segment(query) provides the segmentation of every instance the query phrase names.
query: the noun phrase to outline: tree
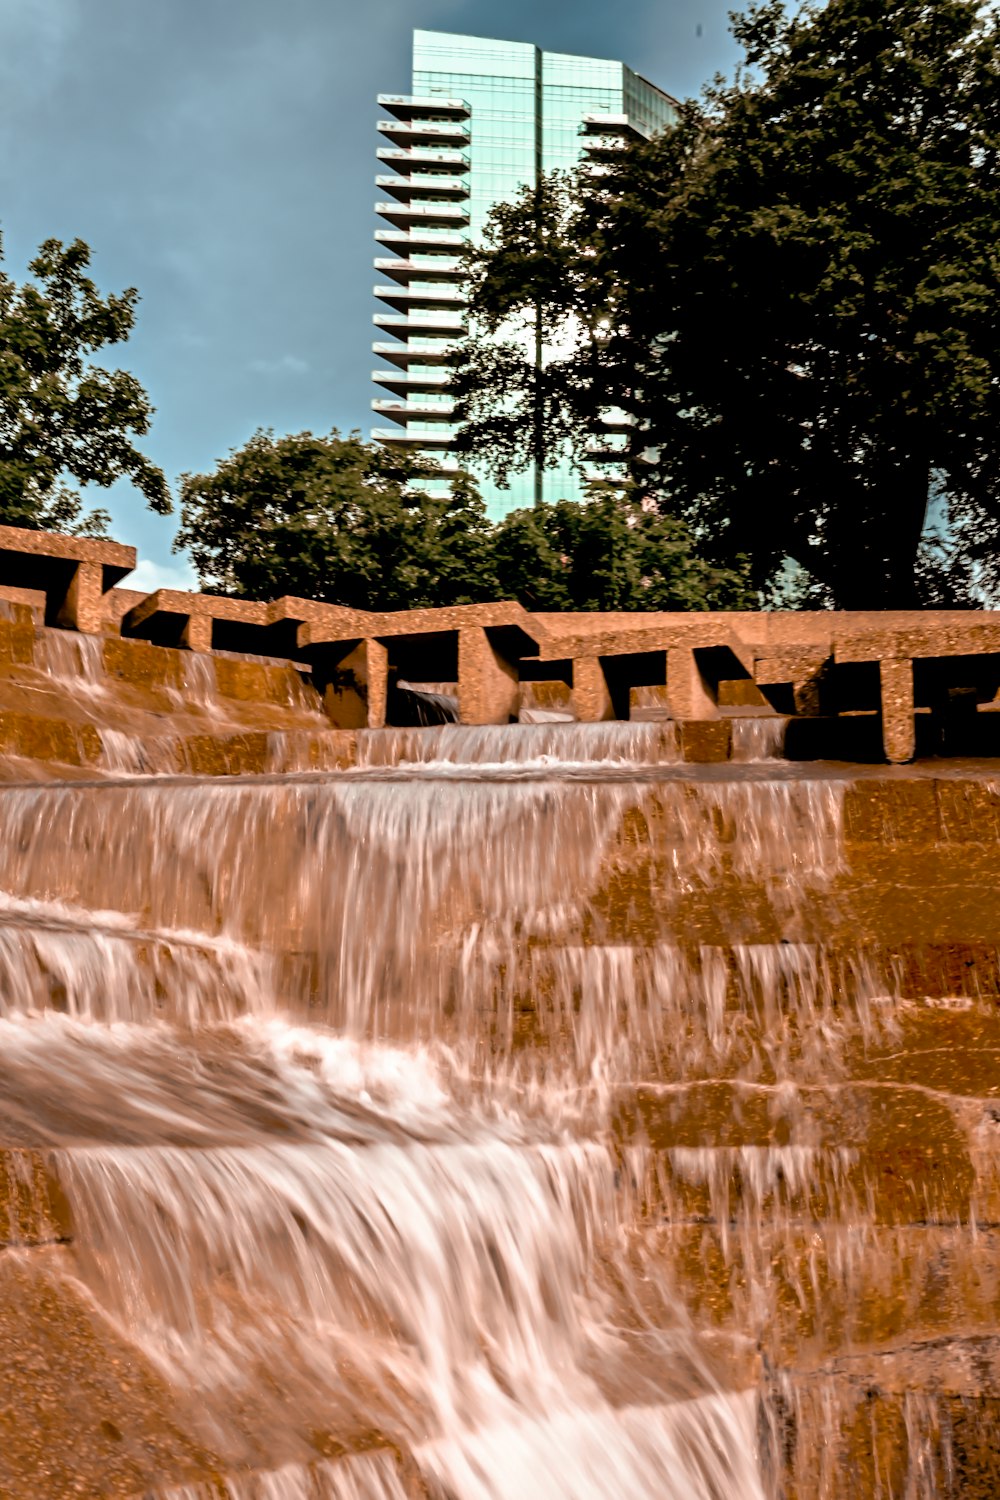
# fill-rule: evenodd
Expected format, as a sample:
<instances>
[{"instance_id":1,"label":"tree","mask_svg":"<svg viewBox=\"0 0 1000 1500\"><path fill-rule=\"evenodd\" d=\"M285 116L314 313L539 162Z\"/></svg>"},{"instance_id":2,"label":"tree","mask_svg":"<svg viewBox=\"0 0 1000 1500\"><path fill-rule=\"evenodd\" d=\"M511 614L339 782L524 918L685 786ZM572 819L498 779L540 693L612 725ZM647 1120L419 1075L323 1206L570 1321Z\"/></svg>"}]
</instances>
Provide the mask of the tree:
<instances>
[{"instance_id":1,"label":"tree","mask_svg":"<svg viewBox=\"0 0 1000 1500\"><path fill-rule=\"evenodd\" d=\"M376 611L516 598L531 610L602 609L631 610L737 608L754 604L745 561L730 569L712 566L699 557L694 539L685 522L661 514L612 485L596 485L585 503L566 502L514 512L492 526L471 480L460 473L444 495L426 495L414 482L426 473L426 464L351 436L300 434L276 438L271 431L260 431L207 475L181 476L181 526L174 549L190 551L202 588L238 597L273 598L287 593Z\"/></svg>"},{"instance_id":2,"label":"tree","mask_svg":"<svg viewBox=\"0 0 1000 1500\"><path fill-rule=\"evenodd\" d=\"M722 558L750 555L755 583L766 588L786 555L806 569L824 598L845 608L915 604L935 557L921 548L932 495L943 497L958 575L995 585L1000 573L1000 285L996 232L1000 161L1000 34L996 12L971 0L829 0L788 15L779 0L769 0L733 22L746 61L734 80L683 106L676 128L629 149L600 173L582 169L568 187L551 184L557 208L528 192L476 258L472 308L480 329L459 378L468 449L496 467L529 457L532 422L548 421L551 453L570 431L579 449L601 406L622 407L634 421L630 462L664 512L688 519ZM483 425L476 401L490 330L540 302L550 324L564 316L576 332L575 347L549 364L541 406L508 374L507 448ZM520 245L519 287L512 253Z\"/></svg>"},{"instance_id":3,"label":"tree","mask_svg":"<svg viewBox=\"0 0 1000 1500\"><path fill-rule=\"evenodd\" d=\"M146 435L153 410L141 385L131 374L89 363L85 356L125 340L133 328L138 295L134 288L103 299L86 273L91 252L80 239L67 246L52 238L44 243L28 269L36 280L19 285L0 270L0 523L31 528L102 530L108 518L101 510L84 517L80 497L62 478L67 474L80 483L107 487L120 477L130 478L156 513L170 514L170 498L164 475L133 446L130 434Z\"/></svg>"},{"instance_id":4,"label":"tree","mask_svg":"<svg viewBox=\"0 0 1000 1500\"><path fill-rule=\"evenodd\" d=\"M410 458L364 442L357 436L299 434L276 438L271 431L260 431L207 475L181 476L181 526L174 549L188 548L203 588L239 597L274 598L286 593L367 609L382 610L471 602L497 597L490 556L490 530L480 498L466 476L459 475L444 496L429 496L414 489L413 481L422 467Z\"/></svg>"},{"instance_id":5,"label":"tree","mask_svg":"<svg viewBox=\"0 0 1000 1500\"><path fill-rule=\"evenodd\" d=\"M493 547L495 568L501 596L518 598L528 609L544 611L587 610L694 610L756 608L757 603L745 563L730 569L714 567L699 556L691 533L684 521L660 513L614 485L595 485L584 503L566 500L511 512L496 528Z\"/></svg>"}]
</instances>

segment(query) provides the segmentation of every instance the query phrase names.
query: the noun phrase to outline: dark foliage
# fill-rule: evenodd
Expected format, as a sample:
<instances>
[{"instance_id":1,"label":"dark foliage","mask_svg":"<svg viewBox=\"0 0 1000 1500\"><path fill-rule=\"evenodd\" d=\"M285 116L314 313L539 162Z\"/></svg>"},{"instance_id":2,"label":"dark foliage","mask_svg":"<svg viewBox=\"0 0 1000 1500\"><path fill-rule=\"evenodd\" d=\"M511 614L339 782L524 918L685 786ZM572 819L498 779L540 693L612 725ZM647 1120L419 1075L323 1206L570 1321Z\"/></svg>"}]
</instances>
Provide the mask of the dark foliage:
<instances>
[{"instance_id":1,"label":"dark foliage","mask_svg":"<svg viewBox=\"0 0 1000 1500\"><path fill-rule=\"evenodd\" d=\"M778 0L769 0L733 22L746 62L735 81L684 107L677 128L625 152L610 168L544 184L495 217L492 237L474 259L474 337L458 379L467 449L500 473L543 451L553 463L569 438L579 451L599 409L618 406L634 418L632 470L664 512L690 519L720 558L751 557L755 583L765 588L789 554L809 573L818 592L840 606L906 606L929 596L962 599L997 583L1000 510L1000 258L997 231L1000 172L1000 50L996 12L971 0L833 0L788 14ZM575 346L535 380L514 338L499 355L490 343L519 317L575 331ZM921 547L930 499L936 493L946 503L952 545ZM488 388L501 362L502 424L488 416Z\"/></svg>"},{"instance_id":2,"label":"dark foliage","mask_svg":"<svg viewBox=\"0 0 1000 1500\"><path fill-rule=\"evenodd\" d=\"M463 476L443 499L410 492L415 469L408 460L352 436L300 434L278 437L260 430L243 448L232 452L210 475L182 475L182 523L175 547L189 549L203 588L237 596L272 598L285 593L370 609L396 609L475 601L496 597L489 552L490 527L478 494Z\"/></svg>"},{"instance_id":3,"label":"dark foliage","mask_svg":"<svg viewBox=\"0 0 1000 1500\"><path fill-rule=\"evenodd\" d=\"M610 486L597 486L586 503L568 501L512 512L497 526L493 543L495 569L501 597L518 597L528 608L543 611L590 610L691 610L757 608L757 598L750 586L747 566L741 559L733 569L714 566L698 556L690 530L682 520L660 514Z\"/></svg>"},{"instance_id":4,"label":"dark foliage","mask_svg":"<svg viewBox=\"0 0 1000 1500\"><path fill-rule=\"evenodd\" d=\"M175 547L189 549L204 589L237 596L271 598L287 593L374 610L443 605L513 597L538 610L743 608L752 603L746 567L720 568L701 560L687 524L644 507L629 496L599 487L587 503L567 502L512 513L496 526L488 521L473 483L460 475L443 498L415 492L416 465L354 436L300 434L279 438L262 431L220 463L212 474L182 477L182 524Z\"/></svg>"},{"instance_id":5,"label":"dark foliage","mask_svg":"<svg viewBox=\"0 0 1000 1500\"><path fill-rule=\"evenodd\" d=\"M0 270L0 523L16 526L96 533L105 530L108 518L102 510L84 514L80 497L62 478L66 474L79 483L107 487L123 476L131 480L155 512L168 515L172 507L164 475L133 446L131 435L146 435L153 412L145 392L133 375L89 363L85 356L125 340L133 328L138 295L133 288L103 299L86 273L91 252L80 239L67 246L55 239L44 242L29 268L35 280L19 285Z\"/></svg>"}]
</instances>

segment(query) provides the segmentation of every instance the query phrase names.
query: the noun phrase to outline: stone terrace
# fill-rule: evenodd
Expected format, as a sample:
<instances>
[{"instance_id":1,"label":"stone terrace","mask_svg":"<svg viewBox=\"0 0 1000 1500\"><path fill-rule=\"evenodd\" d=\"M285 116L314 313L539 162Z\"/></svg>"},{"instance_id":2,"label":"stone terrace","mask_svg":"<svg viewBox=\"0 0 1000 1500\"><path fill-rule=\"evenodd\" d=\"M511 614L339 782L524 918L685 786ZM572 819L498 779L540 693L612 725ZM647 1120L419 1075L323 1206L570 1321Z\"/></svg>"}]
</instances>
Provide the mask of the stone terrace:
<instances>
[{"instance_id":1,"label":"stone terrace","mask_svg":"<svg viewBox=\"0 0 1000 1500\"><path fill-rule=\"evenodd\" d=\"M810 612L531 614L514 601L378 614L296 598L254 602L168 589L148 595L119 586L136 563L134 550L115 543L0 527L0 599L34 612L35 625L144 644L147 650L255 659L294 672L319 695L330 726L344 731L412 723L422 687L453 707L464 725L514 722L527 703L551 705L553 716L582 721L661 717L700 727L685 738L693 759L725 760L731 751L731 718L739 713L787 717L786 754L799 757L905 762L919 755L1000 753L1000 718L994 715L1000 683L1000 613L951 611L866 613Z\"/></svg>"}]
</instances>

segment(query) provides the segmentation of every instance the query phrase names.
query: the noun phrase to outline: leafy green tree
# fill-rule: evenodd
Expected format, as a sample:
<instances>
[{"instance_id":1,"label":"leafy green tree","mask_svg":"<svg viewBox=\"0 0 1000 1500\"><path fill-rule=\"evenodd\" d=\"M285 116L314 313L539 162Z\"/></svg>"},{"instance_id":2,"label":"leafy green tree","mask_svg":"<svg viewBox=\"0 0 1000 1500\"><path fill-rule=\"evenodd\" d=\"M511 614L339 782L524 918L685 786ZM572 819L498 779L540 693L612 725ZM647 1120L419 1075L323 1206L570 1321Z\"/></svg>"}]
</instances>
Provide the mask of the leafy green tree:
<instances>
[{"instance_id":1,"label":"leafy green tree","mask_svg":"<svg viewBox=\"0 0 1000 1500\"><path fill-rule=\"evenodd\" d=\"M133 326L138 295L134 288L102 298L86 273L91 252L80 239L67 246L52 238L44 243L29 268L35 280L19 285L0 270L0 523L38 529L102 531L108 520L103 510L84 515L80 497L63 479L66 474L80 483L107 487L123 476L131 480L155 512L168 515L172 507L164 475L135 448L130 435L146 435L153 410L141 385L131 374L89 363L85 356L126 340Z\"/></svg>"},{"instance_id":2,"label":"leafy green tree","mask_svg":"<svg viewBox=\"0 0 1000 1500\"><path fill-rule=\"evenodd\" d=\"M600 407L620 407L634 418L630 463L666 513L690 519L722 558L750 555L755 583L766 588L787 555L808 572L820 597L843 607L907 606L942 589L943 550L922 548L931 497L947 506L950 576L984 587L1000 582L1000 288L996 229L1000 166L1000 23L995 9L971 0L829 0L787 13L780 0L768 0L733 22L746 61L735 78L683 107L677 128L629 149L604 169L524 194L476 258L472 311L479 330L459 377L467 447L499 472L544 447L552 460L570 432L579 451ZM541 394L508 340L504 436L489 428L481 399L489 338L538 307L544 324L573 328L576 347L548 363Z\"/></svg>"},{"instance_id":3,"label":"leafy green tree","mask_svg":"<svg viewBox=\"0 0 1000 1500\"><path fill-rule=\"evenodd\" d=\"M517 597L528 609L544 611L589 610L694 610L756 608L757 600L745 561L734 568L715 567L699 556L689 526L680 519L662 514L612 485L594 485L590 497L582 503L566 500L511 512L496 528L493 547L496 575L502 597Z\"/></svg>"},{"instance_id":4,"label":"leafy green tree","mask_svg":"<svg viewBox=\"0 0 1000 1500\"><path fill-rule=\"evenodd\" d=\"M412 483L420 468L413 459L364 442L357 436L298 434L276 438L271 431L258 431L245 445L220 462L211 474L181 476L181 526L174 549L188 548L203 589L236 596L271 598L287 593L376 611L479 601L498 596L490 555L490 527L479 495L465 475L455 479L447 495L431 497L415 491Z\"/></svg>"}]
</instances>

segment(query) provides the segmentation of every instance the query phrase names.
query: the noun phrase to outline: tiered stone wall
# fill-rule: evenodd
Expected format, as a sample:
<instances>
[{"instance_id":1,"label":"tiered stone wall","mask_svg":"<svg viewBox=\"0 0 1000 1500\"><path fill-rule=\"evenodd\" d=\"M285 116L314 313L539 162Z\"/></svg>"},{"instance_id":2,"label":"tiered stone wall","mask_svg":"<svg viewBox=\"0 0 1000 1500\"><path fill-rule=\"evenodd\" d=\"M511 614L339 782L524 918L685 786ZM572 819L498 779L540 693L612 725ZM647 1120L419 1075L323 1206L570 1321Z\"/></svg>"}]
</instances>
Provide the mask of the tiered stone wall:
<instances>
[{"instance_id":1,"label":"tiered stone wall","mask_svg":"<svg viewBox=\"0 0 1000 1500\"><path fill-rule=\"evenodd\" d=\"M862 613L808 612L532 614L513 602L377 613L288 597L264 603L162 589L146 597L118 586L136 560L133 551L118 544L0 528L0 592L12 602L34 605L46 624L87 634L146 640L155 646L207 654L219 651L289 661L310 675L334 727L350 730L398 722L398 682L453 684L459 722L472 725L510 722L524 703L524 683L563 683L572 716L581 722L630 718L641 695L661 692L663 713L683 723L709 724L739 706L767 708L807 726L793 737L803 754L905 762L922 753L993 753L995 736L988 718L1000 687L1000 613L951 611ZM719 759L727 755L727 734L720 730L688 735L691 758Z\"/></svg>"}]
</instances>

